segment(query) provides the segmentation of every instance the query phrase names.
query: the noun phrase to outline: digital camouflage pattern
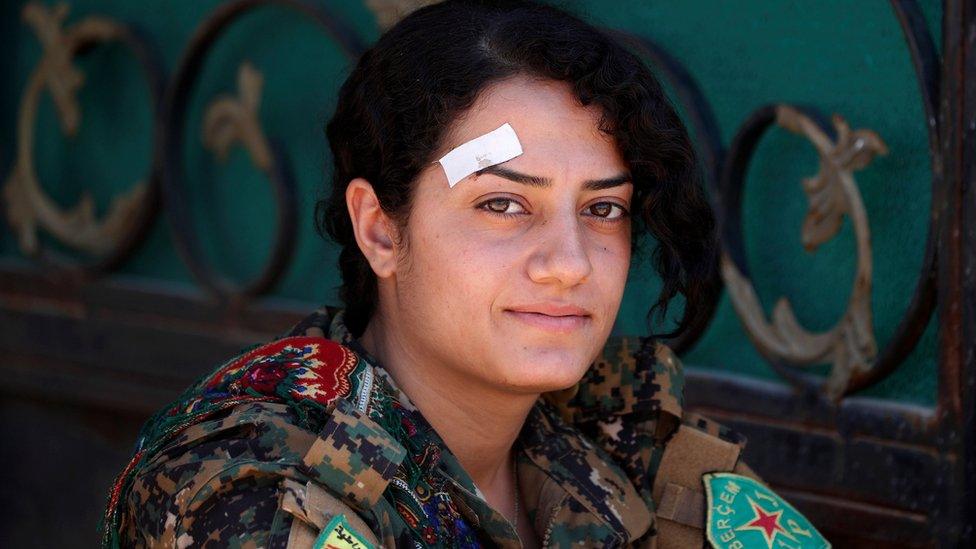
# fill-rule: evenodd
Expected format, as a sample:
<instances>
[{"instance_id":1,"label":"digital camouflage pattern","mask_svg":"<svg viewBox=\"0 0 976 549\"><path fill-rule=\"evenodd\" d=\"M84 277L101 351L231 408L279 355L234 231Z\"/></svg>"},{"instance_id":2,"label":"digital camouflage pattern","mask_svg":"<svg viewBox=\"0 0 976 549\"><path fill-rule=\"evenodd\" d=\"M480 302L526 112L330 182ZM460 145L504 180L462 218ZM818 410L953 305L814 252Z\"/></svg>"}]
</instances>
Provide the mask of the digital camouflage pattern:
<instances>
[{"instance_id":1,"label":"digital camouflage pattern","mask_svg":"<svg viewBox=\"0 0 976 549\"><path fill-rule=\"evenodd\" d=\"M251 347L201 380L144 425L134 457L116 482L106 511L104 546L231 547L285 547L313 536L339 514L368 542L390 547L520 547L517 533L505 517L491 507L440 438L380 365L346 331L340 313L321 308L269 345ZM532 525L545 546L652 546L656 532L652 484L668 439L683 417L693 427L739 443L743 442L709 421L682 413L683 380L680 362L666 346L652 340L613 338L576 389L545 395L531 411L517 441L518 481Z\"/></svg>"}]
</instances>

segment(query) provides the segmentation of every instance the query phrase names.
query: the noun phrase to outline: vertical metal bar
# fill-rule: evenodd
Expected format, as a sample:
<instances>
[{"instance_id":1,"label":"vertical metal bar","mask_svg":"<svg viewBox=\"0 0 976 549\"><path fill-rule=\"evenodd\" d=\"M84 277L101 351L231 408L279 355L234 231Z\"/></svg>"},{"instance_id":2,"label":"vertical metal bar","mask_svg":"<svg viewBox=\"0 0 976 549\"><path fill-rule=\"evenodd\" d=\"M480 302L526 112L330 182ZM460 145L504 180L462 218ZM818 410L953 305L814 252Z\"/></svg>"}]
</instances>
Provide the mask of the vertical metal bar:
<instances>
[{"instance_id":1,"label":"vertical metal bar","mask_svg":"<svg viewBox=\"0 0 976 549\"><path fill-rule=\"evenodd\" d=\"M943 4L943 69L940 108L941 153L940 160L944 182L939 198L942 205L938 251L938 297L940 382L939 403L945 428L944 451L952 472L943 506L944 522L935 524L935 533L943 546L966 546L975 539L974 526L976 519L976 380L976 0L945 0Z\"/></svg>"},{"instance_id":2,"label":"vertical metal bar","mask_svg":"<svg viewBox=\"0 0 976 549\"><path fill-rule=\"evenodd\" d=\"M959 204L961 209L959 231L959 260L961 264L959 300L961 309L959 390L961 394L962 416L962 433L960 444L962 449L964 502L961 508L964 545L971 545L976 539L976 0L966 0L960 4L963 12L959 26L963 38L964 60L962 79L962 134Z\"/></svg>"}]
</instances>

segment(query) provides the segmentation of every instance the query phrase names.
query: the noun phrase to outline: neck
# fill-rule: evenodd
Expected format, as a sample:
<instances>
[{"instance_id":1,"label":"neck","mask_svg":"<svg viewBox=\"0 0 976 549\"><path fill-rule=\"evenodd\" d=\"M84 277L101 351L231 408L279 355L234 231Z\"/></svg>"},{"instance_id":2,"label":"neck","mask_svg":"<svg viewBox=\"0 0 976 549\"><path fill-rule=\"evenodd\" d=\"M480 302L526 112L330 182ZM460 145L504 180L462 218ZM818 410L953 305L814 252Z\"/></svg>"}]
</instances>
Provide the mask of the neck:
<instances>
[{"instance_id":1,"label":"neck","mask_svg":"<svg viewBox=\"0 0 976 549\"><path fill-rule=\"evenodd\" d=\"M512 475L512 448L524 422L538 395L507 392L483 383L450 364L417 353L399 337L398 331L389 329L376 315L370 322L360 340L363 346L380 361L409 399L436 431L477 486L491 499L491 495L510 490Z\"/></svg>"}]
</instances>

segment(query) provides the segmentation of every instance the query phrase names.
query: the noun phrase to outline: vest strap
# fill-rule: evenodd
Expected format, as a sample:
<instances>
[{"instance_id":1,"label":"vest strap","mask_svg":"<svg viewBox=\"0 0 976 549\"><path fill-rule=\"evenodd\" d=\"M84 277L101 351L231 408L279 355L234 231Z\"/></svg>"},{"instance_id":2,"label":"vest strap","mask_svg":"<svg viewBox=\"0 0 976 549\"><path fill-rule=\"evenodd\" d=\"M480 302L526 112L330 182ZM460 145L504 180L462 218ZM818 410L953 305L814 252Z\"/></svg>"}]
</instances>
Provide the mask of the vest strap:
<instances>
[{"instance_id":1,"label":"vest strap","mask_svg":"<svg viewBox=\"0 0 976 549\"><path fill-rule=\"evenodd\" d=\"M652 489L652 496L657 505L658 548L663 549L693 547L701 547L704 541L704 494L701 478L706 473L721 471L734 471L742 448L737 444L731 443L682 423L667 444Z\"/></svg>"}]
</instances>

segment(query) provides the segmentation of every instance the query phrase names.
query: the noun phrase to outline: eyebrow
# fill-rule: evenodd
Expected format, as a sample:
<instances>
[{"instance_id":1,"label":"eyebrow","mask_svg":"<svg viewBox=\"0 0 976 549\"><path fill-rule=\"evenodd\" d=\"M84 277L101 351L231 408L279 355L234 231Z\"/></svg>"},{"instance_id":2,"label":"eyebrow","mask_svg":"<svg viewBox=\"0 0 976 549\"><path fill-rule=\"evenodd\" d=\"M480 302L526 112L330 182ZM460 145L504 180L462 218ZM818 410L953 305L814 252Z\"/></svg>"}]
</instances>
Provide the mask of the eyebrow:
<instances>
[{"instance_id":1,"label":"eyebrow","mask_svg":"<svg viewBox=\"0 0 976 549\"><path fill-rule=\"evenodd\" d=\"M552 185L552 180L548 178L520 173L497 165L487 167L475 172L477 175L488 174L495 175L511 181L535 187L548 187ZM602 190L611 188L633 182L629 174L621 174L608 178L584 181L583 186L585 190Z\"/></svg>"}]
</instances>

